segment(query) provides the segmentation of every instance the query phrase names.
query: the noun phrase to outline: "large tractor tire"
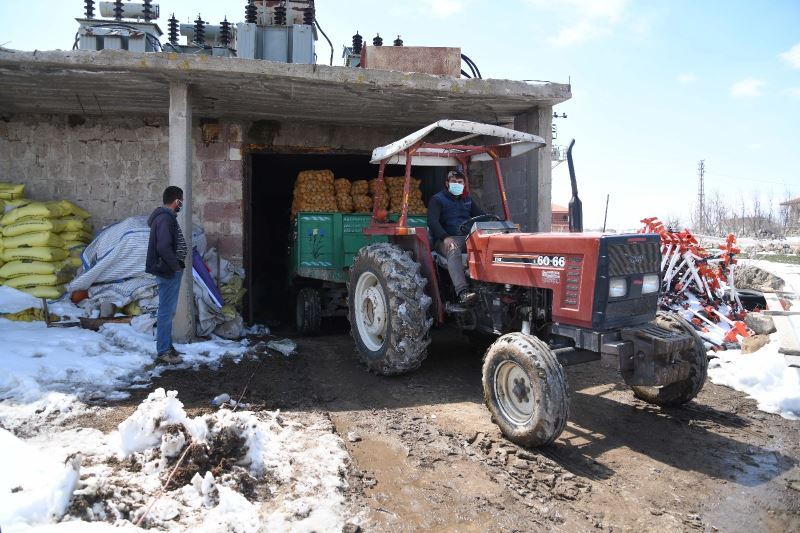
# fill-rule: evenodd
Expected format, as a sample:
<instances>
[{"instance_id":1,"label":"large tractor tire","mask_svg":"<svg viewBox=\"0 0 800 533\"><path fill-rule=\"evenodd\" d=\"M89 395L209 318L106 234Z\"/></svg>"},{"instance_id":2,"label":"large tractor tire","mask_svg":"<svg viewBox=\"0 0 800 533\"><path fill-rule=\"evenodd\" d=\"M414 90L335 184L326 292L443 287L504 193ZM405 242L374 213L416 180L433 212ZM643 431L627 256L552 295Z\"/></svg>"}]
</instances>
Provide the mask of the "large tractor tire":
<instances>
[{"instance_id":1,"label":"large tractor tire","mask_svg":"<svg viewBox=\"0 0 800 533\"><path fill-rule=\"evenodd\" d=\"M708 360L705 347L702 340L691 325L678 315L674 313L659 312L655 321L656 325L668 330L683 333L689 333L694 339L693 347L681 355L682 359L690 363L690 374L688 378L662 387L632 386L633 391L635 396L649 403L661 406L678 406L688 402L697 396L703 387L707 376Z\"/></svg>"},{"instance_id":2,"label":"large tractor tire","mask_svg":"<svg viewBox=\"0 0 800 533\"><path fill-rule=\"evenodd\" d=\"M360 249L351 267L348 285L348 316L351 326L351 331L361 360L369 370L382 375L397 375L417 369L425 358L430 341L429 330L432 323L427 312L432 300L424 292L426 281L419 273L420 266L408 254L397 247L387 243L376 243Z\"/></svg>"},{"instance_id":3,"label":"large tractor tire","mask_svg":"<svg viewBox=\"0 0 800 533\"><path fill-rule=\"evenodd\" d=\"M296 329L300 335L313 335L319 332L321 325L321 304L319 291L312 287L304 287L298 291L296 299Z\"/></svg>"},{"instance_id":4,"label":"large tractor tire","mask_svg":"<svg viewBox=\"0 0 800 533\"><path fill-rule=\"evenodd\" d=\"M533 336L517 332L501 336L490 347L485 355L482 373L484 400L498 426L506 437L513 442L526 447L535 447L550 444L562 433L568 419L569 398L564 371L556 356L544 342Z\"/></svg>"}]
</instances>

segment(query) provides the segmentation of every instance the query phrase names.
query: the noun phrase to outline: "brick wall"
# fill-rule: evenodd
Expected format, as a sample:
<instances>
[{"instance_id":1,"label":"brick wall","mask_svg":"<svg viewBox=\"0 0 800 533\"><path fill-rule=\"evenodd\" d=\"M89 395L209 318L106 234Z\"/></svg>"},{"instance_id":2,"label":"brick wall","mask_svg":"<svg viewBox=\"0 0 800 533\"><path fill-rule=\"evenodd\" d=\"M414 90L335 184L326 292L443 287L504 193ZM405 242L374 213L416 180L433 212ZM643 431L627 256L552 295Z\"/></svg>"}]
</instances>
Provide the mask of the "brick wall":
<instances>
[{"instance_id":1,"label":"brick wall","mask_svg":"<svg viewBox=\"0 0 800 533\"><path fill-rule=\"evenodd\" d=\"M57 115L0 115L0 181L20 182L26 184L26 196L36 200L69 199L90 211L96 229L129 216L148 214L161 203L161 194L168 181L168 126L166 117L80 117ZM199 124L193 128L194 145L193 176L193 220L204 226L210 246L219 246L224 256L240 263L243 256L241 127L235 124L220 124L216 136L204 138L204 131Z\"/></svg>"}]
</instances>

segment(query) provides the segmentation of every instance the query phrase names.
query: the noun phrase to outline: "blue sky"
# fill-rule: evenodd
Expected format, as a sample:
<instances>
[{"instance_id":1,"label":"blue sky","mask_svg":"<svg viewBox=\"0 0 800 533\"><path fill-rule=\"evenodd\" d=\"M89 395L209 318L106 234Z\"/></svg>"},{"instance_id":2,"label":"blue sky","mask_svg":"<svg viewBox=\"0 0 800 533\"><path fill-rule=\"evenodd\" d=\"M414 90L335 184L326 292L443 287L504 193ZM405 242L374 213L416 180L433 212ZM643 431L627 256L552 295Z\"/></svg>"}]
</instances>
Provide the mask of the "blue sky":
<instances>
[{"instance_id":1,"label":"blue sky","mask_svg":"<svg viewBox=\"0 0 800 533\"><path fill-rule=\"evenodd\" d=\"M407 0L400 2L317 0L317 19L335 44L334 64L341 64L341 48L357 30L369 41L378 32L388 42L400 34L407 45L458 46L477 63L485 78L534 79L573 83L573 99L556 108L569 117L557 120L559 145L576 138L575 159L587 227L601 226L606 194L610 194L609 227L632 228L644 216L680 216L686 223L696 197L698 160L706 159L706 195L718 191L734 205L760 194L762 204L800 195L800 4L797 0L752 1L520 0ZM79 0L47 0L47 16L37 20L42 5L20 0L0 1L0 45L23 50L71 48L83 2ZM204 20L242 20L245 0L162 0L162 27L172 11L184 22L202 13ZM564 204L568 199L567 169L564 163L553 172L553 201ZM320 40L316 49L321 62L327 62L330 52L326 41Z\"/></svg>"}]
</instances>

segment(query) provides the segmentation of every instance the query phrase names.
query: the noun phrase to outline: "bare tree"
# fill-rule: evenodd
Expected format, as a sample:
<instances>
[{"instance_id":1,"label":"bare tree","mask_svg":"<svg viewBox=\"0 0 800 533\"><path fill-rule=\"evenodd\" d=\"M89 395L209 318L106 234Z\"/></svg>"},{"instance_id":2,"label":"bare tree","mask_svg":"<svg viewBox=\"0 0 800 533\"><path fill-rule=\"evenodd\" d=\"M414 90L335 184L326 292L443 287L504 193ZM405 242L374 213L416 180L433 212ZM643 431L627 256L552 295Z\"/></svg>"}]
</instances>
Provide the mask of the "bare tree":
<instances>
[{"instance_id":1,"label":"bare tree","mask_svg":"<svg viewBox=\"0 0 800 533\"><path fill-rule=\"evenodd\" d=\"M782 234L786 234L787 231L790 225L790 210L788 205L781 205L779 215L780 219L780 223ZM790 189L786 186L784 186L784 203L788 202L792 198Z\"/></svg>"},{"instance_id":2,"label":"bare tree","mask_svg":"<svg viewBox=\"0 0 800 533\"><path fill-rule=\"evenodd\" d=\"M752 210L752 214L750 228L751 226L752 235L757 235L761 229L763 213L762 212L760 195L757 191L753 191L753 195L751 200Z\"/></svg>"}]
</instances>

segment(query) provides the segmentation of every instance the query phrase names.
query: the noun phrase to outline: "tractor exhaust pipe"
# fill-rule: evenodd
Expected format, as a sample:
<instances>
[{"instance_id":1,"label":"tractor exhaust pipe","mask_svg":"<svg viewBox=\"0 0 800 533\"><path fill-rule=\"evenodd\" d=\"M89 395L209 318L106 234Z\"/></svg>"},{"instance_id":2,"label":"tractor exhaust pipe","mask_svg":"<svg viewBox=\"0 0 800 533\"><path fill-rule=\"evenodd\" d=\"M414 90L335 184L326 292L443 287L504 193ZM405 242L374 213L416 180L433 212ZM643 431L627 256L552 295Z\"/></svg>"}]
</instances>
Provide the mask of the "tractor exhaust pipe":
<instances>
[{"instance_id":1,"label":"tractor exhaust pipe","mask_svg":"<svg viewBox=\"0 0 800 533\"><path fill-rule=\"evenodd\" d=\"M572 139L570 143L567 152L567 159L571 183L572 195L568 205L569 227L569 232L583 232L582 209L582 203L578 196L576 179L572 155L572 150L576 140Z\"/></svg>"}]
</instances>

